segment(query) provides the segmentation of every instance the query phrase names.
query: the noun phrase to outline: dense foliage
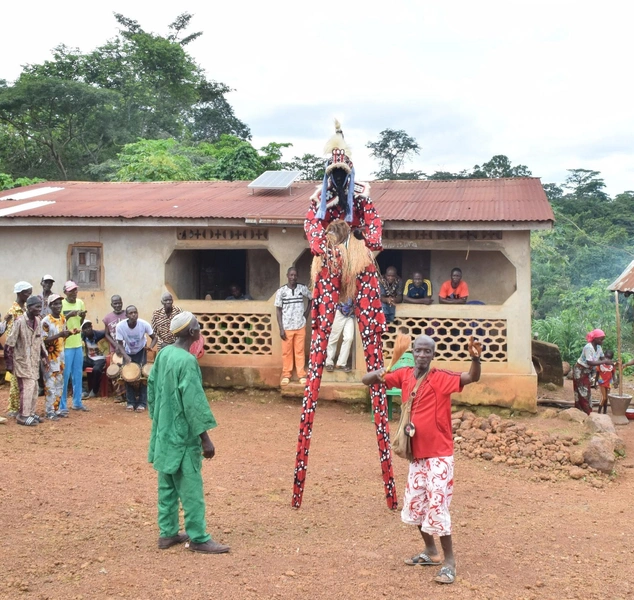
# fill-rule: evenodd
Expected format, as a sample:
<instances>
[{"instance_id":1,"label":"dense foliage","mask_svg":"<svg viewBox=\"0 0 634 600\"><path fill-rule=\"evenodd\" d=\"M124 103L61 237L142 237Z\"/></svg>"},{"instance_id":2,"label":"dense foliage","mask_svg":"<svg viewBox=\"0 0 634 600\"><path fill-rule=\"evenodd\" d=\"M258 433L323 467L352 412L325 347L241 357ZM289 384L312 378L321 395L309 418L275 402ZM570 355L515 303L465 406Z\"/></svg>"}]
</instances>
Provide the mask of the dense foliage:
<instances>
[{"instance_id":1,"label":"dense foliage","mask_svg":"<svg viewBox=\"0 0 634 600\"><path fill-rule=\"evenodd\" d=\"M184 35L192 16L185 13L172 22L166 37L144 31L140 24L119 14L114 15L121 28L118 36L88 53L61 45L54 50L52 59L41 64L27 65L13 85L0 80L0 172L50 179L92 179L97 165L115 158L124 146L142 139L160 139L173 138L181 142L218 142L222 135L231 135L244 141L250 138L249 128L236 117L225 96L232 90L224 84L210 80L183 47L201 34Z\"/></svg>"},{"instance_id":2,"label":"dense foliage","mask_svg":"<svg viewBox=\"0 0 634 600\"><path fill-rule=\"evenodd\" d=\"M64 179L116 181L251 180L267 170L290 169L300 171L302 180L321 180L324 172L324 159L308 153L283 163L282 153L290 144L272 142L257 150L250 142L250 129L236 117L225 95L232 91L224 84L210 80L184 48L202 33L186 33L192 16L185 12L170 24L166 36L145 31L138 22L115 13L120 29L116 37L87 53L61 45L54 50L52 58L42 64L27 65L13 84L0 79L0 190L50 179ZM584 169L572 169L564 183L543 185L557 217L553 230L535 232L531 237L533 329L541 339L559 344L565 359L574 362L584 342L584 332L598 326L608 331L607 346L615 344L614 297L605 288L634 258L634 191L625 191L611 199L598 172ZM404 165L421 151L418 142L402 130L385 129L367 145L379 165L378 179L452 179L532 176L526 165L513 165L505 155L495 155L488 161L458 172L403 171ZM629 301L622 299L627 347L634 350Z\"/></svg>"}]
</instances>

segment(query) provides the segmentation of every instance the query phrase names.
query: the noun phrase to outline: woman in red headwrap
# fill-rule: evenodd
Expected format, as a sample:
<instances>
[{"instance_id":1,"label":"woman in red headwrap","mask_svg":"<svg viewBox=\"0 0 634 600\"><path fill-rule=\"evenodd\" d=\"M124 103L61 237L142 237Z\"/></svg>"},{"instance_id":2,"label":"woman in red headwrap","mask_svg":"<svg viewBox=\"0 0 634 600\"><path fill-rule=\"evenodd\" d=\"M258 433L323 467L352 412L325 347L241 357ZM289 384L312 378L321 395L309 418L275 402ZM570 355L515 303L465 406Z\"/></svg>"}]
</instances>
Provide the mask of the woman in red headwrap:
<instances>
[{"instance_id":1,"label":"woman in red headwrap","mask_svg":"<svg viewBox=\"0 0 634 600\"><path fill-rule=\"evenodd\" d=\"M592 413L591 400L591 376L596 367L602 364L613 365L613 361L605 357L601 346L605 338L605 333L600 329L595 329L586 335L586 339L588 343L584 346L580 357L573 368L573 384L575 399L575 407L587 414Z\"/></svg>"}]
</instances>

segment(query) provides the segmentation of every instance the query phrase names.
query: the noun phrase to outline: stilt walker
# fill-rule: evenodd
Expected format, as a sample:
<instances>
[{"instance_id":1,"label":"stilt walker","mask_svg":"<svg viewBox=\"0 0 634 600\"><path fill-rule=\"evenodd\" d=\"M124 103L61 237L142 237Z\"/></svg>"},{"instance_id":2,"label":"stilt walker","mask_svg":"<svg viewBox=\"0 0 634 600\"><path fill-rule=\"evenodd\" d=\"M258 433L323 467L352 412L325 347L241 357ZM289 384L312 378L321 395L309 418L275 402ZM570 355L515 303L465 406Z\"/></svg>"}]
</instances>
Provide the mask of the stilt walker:
<instances>
[{"instance_id":1,"label":"stilt walker","mask_svg":"<svg viewBox=\"0 0 634 600\"><path fill-rule=\"evenodd\" d=\"M292 506L298 509L301 505L306 476L313 423L325 361L328 342L338 302L353 299L356 317L362 341L367 371L383 368L382 335L385 329L385 320L381 304L378 279L372 253L382 249L382 224L369 196L369 184L355 182L353 163L339 123L335 121L336 134L326 143L325 154L329 155L322 186L313 194L304 226L310 248L314 256L312 270L314 287L312 309L312 330L308 370L298 440ZM379 454L387 504L390 509L397 509L397 500L392 467L385 384L374 384L370 389Z\"/></svg>"}]
</instances>

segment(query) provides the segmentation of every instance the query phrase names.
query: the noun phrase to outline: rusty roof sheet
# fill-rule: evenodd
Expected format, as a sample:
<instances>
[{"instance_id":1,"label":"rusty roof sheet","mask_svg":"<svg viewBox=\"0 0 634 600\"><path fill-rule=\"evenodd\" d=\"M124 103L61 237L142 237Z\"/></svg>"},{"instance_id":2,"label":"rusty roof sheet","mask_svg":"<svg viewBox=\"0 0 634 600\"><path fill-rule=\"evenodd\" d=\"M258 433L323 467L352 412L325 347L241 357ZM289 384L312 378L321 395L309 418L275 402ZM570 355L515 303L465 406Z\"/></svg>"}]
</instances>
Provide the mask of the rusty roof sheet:
<instances>
[{"instance_id":1,"label":"rusty roof sheet","mask_svg":"<svg viewBox=\"0 0 634 600\"><path fill-rule=\"evenodd\" d=\"M611 291L617 291L623 293L627 292L632 294L634 291L634 260L627 267L608 288Z\"/></svg>"},{"instance_id":2,"label":"rusty roof sheet","mask_svg":"<svg viewBox=\"0 0 634 600\"><path fill-rule=\"evenodd\" d=\"M191 182L117 183L91 182L49 182L0 193L0 217L9 218L41 217L110 218L131 219L144 217L186 219L191 218L292 220L304 218L310 197L316 188L317 182L300 182L293 184L290 192L277 190L253 192L247 188L248 182ZM553 212L538 178L509 178L505 179L469 179L450 181L376 181L371 183L371 197L383 221L452 222L554 222Z\"/></svg>"}]
</instances>

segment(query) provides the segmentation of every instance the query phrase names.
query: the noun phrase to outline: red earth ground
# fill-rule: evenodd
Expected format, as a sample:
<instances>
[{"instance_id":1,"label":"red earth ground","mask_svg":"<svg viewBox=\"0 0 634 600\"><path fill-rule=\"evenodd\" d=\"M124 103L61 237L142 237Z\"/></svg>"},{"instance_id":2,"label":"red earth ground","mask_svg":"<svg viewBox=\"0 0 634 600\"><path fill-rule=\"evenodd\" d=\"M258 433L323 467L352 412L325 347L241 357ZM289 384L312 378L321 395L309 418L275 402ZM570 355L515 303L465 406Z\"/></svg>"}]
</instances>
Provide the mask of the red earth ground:
<instances>
[{"instance_id":1,"label":"red earth ground","mask_svg":"<svg viewBox=\"0 0 634 600\"><path fill-rule=\"evenodd\" d=\"M618 462L614 475L578 480L541 481L528 470L457 456L456 485L452 507L458 574L456 584L441 586L432 582L435 567L406 567L402 560L423 550L417 530L401 523L399 513L386 509L374 431L368 412L341 404L323 402L317 409L304 503L299 511L290 508L300 401L283 400L277 393L213 391L209 393L219 426L212 434L217 450L216 458L204 464L208 526L215 540L231 545L231 554L216 556L194 554L179 546L166 551L157 550L156 501L156 474L146 460L150 421L147 414L127 414L121 405L105 399L88 401L91 411L32 428L20 427L13 420L0 427L0 598L69 599L138 599L375 598L624 599L634 597L634 570L631 565L634 536L632 501L634 494L634 425L618 430L627 443L628 456ZM543 419L522 416L534 428L562 428L559 419ZM395 458L395 472L399 495L403 492L407 463ZM0 406L5 407L8 386L0 387Z\"/></svg>"}]
</instances>

